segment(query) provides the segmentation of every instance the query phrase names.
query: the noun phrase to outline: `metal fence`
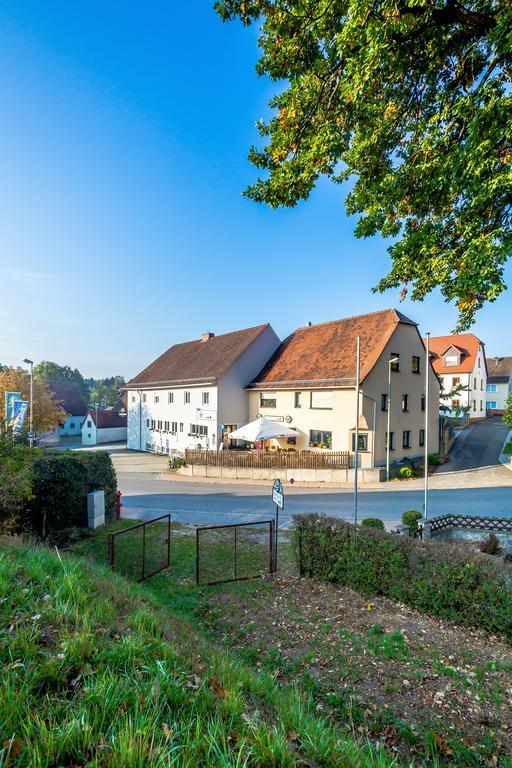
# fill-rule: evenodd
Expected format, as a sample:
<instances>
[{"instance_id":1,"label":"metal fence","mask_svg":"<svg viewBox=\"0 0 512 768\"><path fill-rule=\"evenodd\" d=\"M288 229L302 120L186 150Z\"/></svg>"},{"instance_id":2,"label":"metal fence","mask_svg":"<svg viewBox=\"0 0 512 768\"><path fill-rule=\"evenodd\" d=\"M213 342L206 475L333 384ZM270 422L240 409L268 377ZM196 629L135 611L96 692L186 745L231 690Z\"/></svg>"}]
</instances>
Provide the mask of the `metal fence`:
<instances>
[{"instance_id":1,"label":"metal fence","mask_svg":"<svg viewBox=\"0 0 512 768\"><path fill-rule=\"evenodd\" d=\"M141 582L170 566L171 514L166 514L152 520L143 522L109 534L108 543L109 562L112 569L128 577Z\"/></svg>"},{"instance_id":2,"label":"metal fence","mask_svg":"<svg viewBox=\"0 0 512 768\"><path fill-rule=\"evenodd\" d=\"M500 532L512 532L512 518L504 518L451 514L435 517L428 521L431 532L453 527L461 527L473 529L488 530L494 530Z\"/></svg>"},{"instance_id":3,"label":"metal fence","mask_svg":"<svg viewBox=\"0 0 512 768\"><path fill-rule=\"evenodd\" d=\"M263 521L201 527L196 529L196 583L206 585L256 578L275 572L275 524L273 519Z\"/></svg>"},{"instance_id":4,"label":"metal fence","mask_svg":"<svg viewBox=\"0 0 512 768\"><path fill-rule=\"evenodd\" d=\"M211 450L185 449L185 460L188 465L204 465L208 466L273 469L351 469L350 452L318 451L296 451L226 450L217 451Z\"/></svg>"}]
</instances>

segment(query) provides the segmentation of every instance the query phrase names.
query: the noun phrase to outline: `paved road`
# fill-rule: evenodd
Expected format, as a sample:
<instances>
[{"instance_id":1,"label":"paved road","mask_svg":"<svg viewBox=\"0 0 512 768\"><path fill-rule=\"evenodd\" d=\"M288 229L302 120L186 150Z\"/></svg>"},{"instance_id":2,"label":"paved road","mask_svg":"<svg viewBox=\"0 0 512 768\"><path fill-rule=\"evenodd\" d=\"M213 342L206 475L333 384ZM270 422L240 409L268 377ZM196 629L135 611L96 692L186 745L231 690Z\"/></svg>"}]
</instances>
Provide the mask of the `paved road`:
<instances>
[{"instance_id":1,"label":"paved road","mask_svg":"<svg viewBox=\"0 0 512 768\"><path fill-rule=\"evenodd\" d=\"M202 525L249 521L255 519L267 519L275 514L270 497L270 488L258 486L220 486L215 484L184 482L175 483L132 476L121 473L118 478L123 495L123 516L149 519L171 511L174 521ZM483 514L503 517L512 516L512 486L501 486L488 488L435 489L429 493L431 517L449 512L479 515ZM353 499L351 492L347 491L290 488L286 493L286 504L284 512L280 514L280 527L287 527L292 515L313 511L351 520ZM422 509L423 496L421 490L403 490L399 491L361 491L359 495L359 517L376 516L386 521L389 528L399 522L403 511L411 508Z\"/></svg>"},{"instance_id":2,"label":"paved road","mask_svg":"<svg viewBox=\"0 0 512 768\"><path fill-rule=\"evenodd\" d=\"M448 463L440 467L437 474L441 474L447 472L460 471L482 467L490 467L498 464L501 450L508 433L509 429L499 418L495 418L472 424L463 430L455 442L451 450Z\"/></svg>"}]
</instances>

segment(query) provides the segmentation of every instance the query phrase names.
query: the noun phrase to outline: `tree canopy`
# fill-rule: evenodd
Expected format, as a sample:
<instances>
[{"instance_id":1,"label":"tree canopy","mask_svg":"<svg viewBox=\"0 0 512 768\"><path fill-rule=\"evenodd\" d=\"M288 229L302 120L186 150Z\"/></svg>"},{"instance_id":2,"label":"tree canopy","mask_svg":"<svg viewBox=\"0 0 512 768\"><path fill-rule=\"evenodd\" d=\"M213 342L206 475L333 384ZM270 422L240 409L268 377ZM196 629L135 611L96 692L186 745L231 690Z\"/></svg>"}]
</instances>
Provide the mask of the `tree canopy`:
<instances>
[{"instance_id":1,"label":"tree canopy","mask_svg":"<svg viewBox=\"0 0 512 768\"><path fill-rule=\"evenodd\" d=\"M51 361L42 361L34 366L34 375L38 378L47 382L68 381L76 383L85 398L88 396L88 388L84 380L82 375L78 369L73 369L67 365L63 366Z\"/></svg>"},{"instance_id":2,"label":"tree canopy","mask_svg":"<svg viewBox=\"0 0 512 768\"><path fill-rule=\"evenodd\" d=\"M458 330L466 329L485 302L495 300L505 288L503 270L511 251L512 155L512 107L511 84L512 42L512 2L506 0L328 0L219 0L215 6L223 21L239 18L244 24L260 23L258 73L287 84L279 87L270 103L274 116L257 124L264 146L251 148L249 158L265 174L244 193L254 200L274 206L291 206L308 197L319 177L325 175L336 183L347 182L346 212L359 215L356 236L382 235L390 238L391 269L373 290L382 291L394 286L420 300L438 286L446 300L456 302L459 312Z\"/></svg>"}]
</instances>

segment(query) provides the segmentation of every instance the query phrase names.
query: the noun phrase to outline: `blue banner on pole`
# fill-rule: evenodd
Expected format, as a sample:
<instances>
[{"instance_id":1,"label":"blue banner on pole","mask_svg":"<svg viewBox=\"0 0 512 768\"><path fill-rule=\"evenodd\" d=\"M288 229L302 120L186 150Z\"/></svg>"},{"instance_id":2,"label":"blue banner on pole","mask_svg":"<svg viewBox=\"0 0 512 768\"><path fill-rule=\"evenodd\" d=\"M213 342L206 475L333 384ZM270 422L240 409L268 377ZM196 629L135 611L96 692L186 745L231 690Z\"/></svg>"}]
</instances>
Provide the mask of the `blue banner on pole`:
<instances>
[{"instance_id":1,"label":"blue banner on pole","mask_svg":"<svg viewBox=\"0 0 512 768\"><path fill-rule=\"evenodd\" d=\"M7 427L12 427L12 422L13 417L14 403L16 401L21 401L21 392L7 391L5 393L5 423Z\"/></svg>"},{"instance_id":2,"label":"blue banner on pole","mask_svg":"<svg viewBox=\"0 0 512 768\"><path fill-rule=\"evenodd\" d=\"M13 405L12 430L18 432L23 429L25 421L28 408L28 401L16 400Z\"/></svg>"}]
</instances>

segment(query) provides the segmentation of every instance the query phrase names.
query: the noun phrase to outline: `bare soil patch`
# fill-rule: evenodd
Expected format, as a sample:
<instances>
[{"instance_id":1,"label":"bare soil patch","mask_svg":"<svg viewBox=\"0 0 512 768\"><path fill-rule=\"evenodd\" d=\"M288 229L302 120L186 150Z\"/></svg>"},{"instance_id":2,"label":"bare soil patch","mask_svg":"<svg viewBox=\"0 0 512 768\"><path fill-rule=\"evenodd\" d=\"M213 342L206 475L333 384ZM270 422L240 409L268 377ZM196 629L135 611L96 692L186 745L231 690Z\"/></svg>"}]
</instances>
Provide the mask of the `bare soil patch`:
<instances>
[{"instance_id":1,"label":"bare soil patch","mask_svg":"<svg viewBox=\"0 0 512 768\"><path fill-rule=\"evenodd\" d=\"M290 576L256 584L243 601L234 601L228 590L209 593L201 613L201 622L254 666L269 669L284 683L296 683L307 689L315 699L317 707L359 735L363 734L416 764L512 766L512 648L501 640L482 631L459 627L383 598L368 600L350 589Z\"/></svg>"}]
</instances>

